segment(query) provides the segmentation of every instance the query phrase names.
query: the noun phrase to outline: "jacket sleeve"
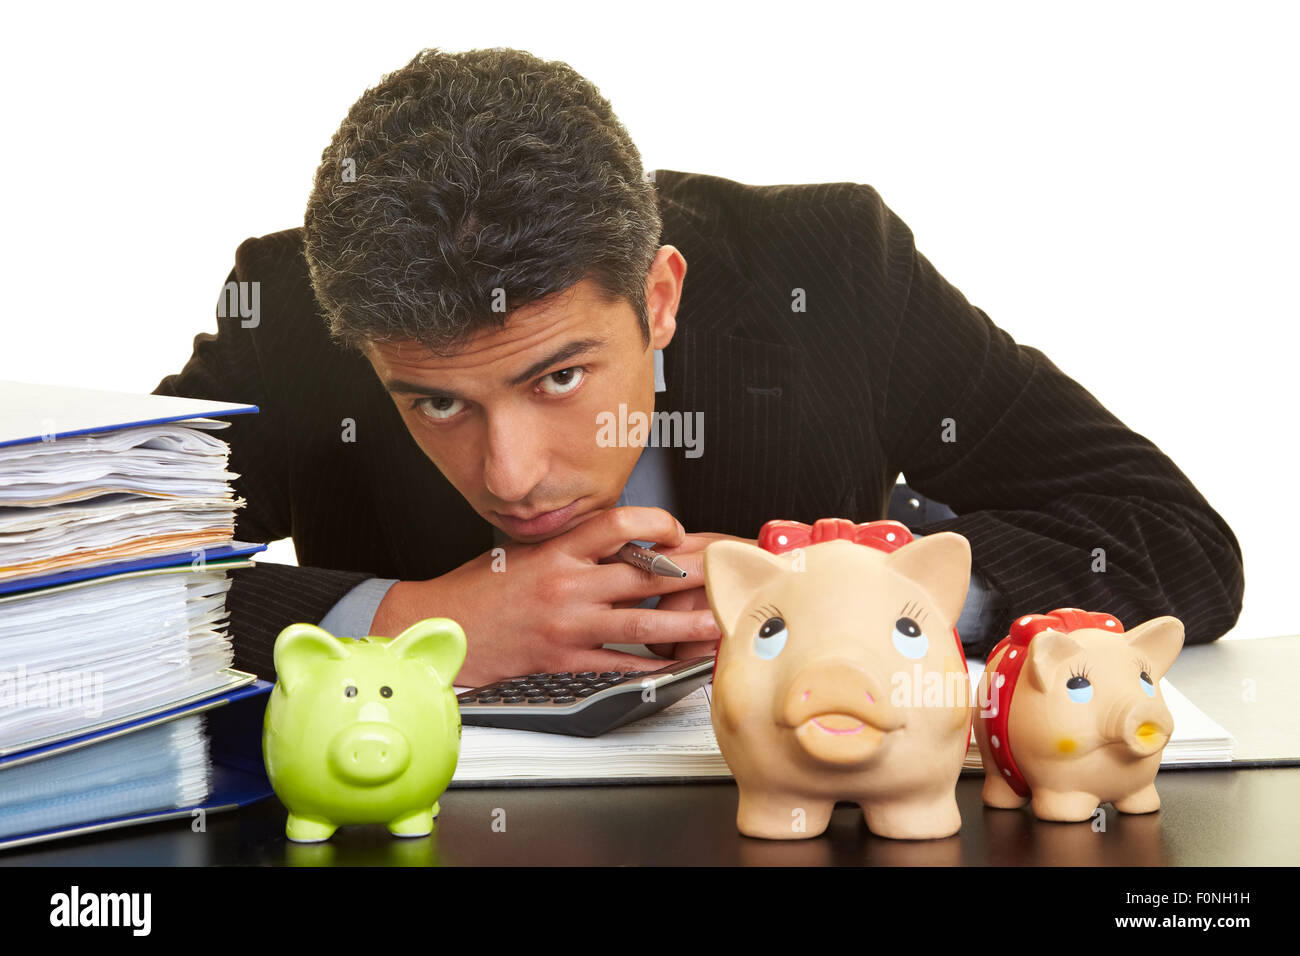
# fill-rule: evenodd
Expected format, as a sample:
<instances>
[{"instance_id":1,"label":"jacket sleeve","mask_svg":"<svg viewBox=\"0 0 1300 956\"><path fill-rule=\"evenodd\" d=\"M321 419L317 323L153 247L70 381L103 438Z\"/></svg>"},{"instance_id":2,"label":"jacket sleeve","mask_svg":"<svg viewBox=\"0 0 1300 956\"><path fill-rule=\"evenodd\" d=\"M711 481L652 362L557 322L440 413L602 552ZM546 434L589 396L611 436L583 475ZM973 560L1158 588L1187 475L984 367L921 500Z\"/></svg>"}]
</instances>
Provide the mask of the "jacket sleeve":
<instances>
[{"instance_id":1,"label":"jacket sleeve","mask_svg":"<svg viewBox=\"0 0 1300 956\"><path fill-rule=\"evenodd\" d=\"M180 373L164 377L153 393L259 405L260 412L230 416L230 426L216 434L231 445L229 470L239 476L231 482L236 494L247 502L236 514L235 540L267 543L293 535L286 457L292 453L278 409L268 403L258 349L257 324L268 320L262 315L255 322L241 318L238 309L226 309L236 314L223 317L218 306L217 333L199 333L193 340L193 353ZM235 667L273 681L272 649L276 637L287 624L298 622L318 623L351 588L374 575L359 572L258 562L254 567L234 570L227 598ZM237 264L226 282L246 281Z\"/></svg>"},{"instance_id":2,"label":"jacket sleeve","mask_svg":"<svg viewBox=\"0 0 1300 956\"><path fill-rule=\"evenodd\" d=\"M885 377L876 401L877 427L891 474L903 473L909 486L950 507L957 516L918 526L920 533L954 530L971 540L973 564L1005 598L983 652L1004 635L1016 616L1066 607L1111 611L1129 629L1155 616L1171 614L1183 621L1189 645L1217 639L1235 624L1242 606L1244 579L1242 551L1232 531L1179 468L1148 439L1134 432L1037 349L1017 343L946 281L915 247L911 231L868 186L863 188L858 224L860 294L884 305L886 338L876 373Z\"/></svg>"}]
</instances>

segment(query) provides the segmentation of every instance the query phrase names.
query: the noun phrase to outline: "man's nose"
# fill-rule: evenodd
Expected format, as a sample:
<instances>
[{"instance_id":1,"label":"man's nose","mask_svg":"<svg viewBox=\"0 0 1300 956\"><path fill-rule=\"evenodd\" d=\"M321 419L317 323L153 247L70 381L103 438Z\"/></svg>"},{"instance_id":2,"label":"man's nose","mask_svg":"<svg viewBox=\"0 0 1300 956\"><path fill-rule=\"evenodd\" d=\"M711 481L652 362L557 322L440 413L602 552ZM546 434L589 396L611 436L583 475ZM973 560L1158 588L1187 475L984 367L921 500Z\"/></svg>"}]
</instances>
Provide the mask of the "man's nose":
<instances>
[{"instance_id":1,"label":"man's nose","mask_svg":"<svg viewBox=\"0 0 1300 956\"><path fill-rule=\"evenodd\" d=\"M486 454L484 464L484 482L488 492L501 501L514 502L522 500L537 486L545 475L548 465L540 430L521 417L509 419L499 419L489 422Z\"/></svg>"}]
</instances>

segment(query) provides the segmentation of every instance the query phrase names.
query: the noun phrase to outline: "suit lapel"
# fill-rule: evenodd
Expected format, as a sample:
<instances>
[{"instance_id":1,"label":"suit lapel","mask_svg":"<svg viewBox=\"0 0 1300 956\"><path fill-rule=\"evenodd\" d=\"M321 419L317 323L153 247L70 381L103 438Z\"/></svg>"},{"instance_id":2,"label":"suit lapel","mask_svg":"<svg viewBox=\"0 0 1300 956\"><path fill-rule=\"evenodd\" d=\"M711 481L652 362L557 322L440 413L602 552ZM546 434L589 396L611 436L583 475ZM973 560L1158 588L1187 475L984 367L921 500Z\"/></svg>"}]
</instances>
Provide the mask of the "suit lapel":
<instances>
[{"instance_id":1,"label":"suit lapel","mask_svg":"<svg viewBox=\"0 0 1300 956\"><path fill-rule=\"evenodd\" d=\"M708 230L713 225L671 198L679 173L659 170L665 244L678 245L688 264L674 338L663 351L667 391L660 394L657 408L703 413L703 454L691 460L676 450L671 458L679 516L688 531L713 531L754 538L765 520L785 518L807 521L857 512L852 456L841 434L808 434L807 387L809 341L802 348L775 339L773 321L788 321L786 314L774 312L789 303L758 276L749 275L744 258L728 238ZM819 455L808 456L806 442L818 442Z\"/></svg>"},{"instance_id":2,"label":"suit lapel","mask_svg":"<svg viewBox=\"0 0 1300 956\"><path fill-rule=\"evenodd\" d=\"M699 457L687 458L681 448L673 451L671 462L680 519L688 531L715 531L753 538L764 519L786 515L793 508L798 448L798 400L803 361L798 350L783 344L736 334L736 327L764 309L751 278L744 274L734 248L722 237L704 234L671 203L664 203L665 243L678 245L688 263L674 338L663 351L667 391L660 395L656 408L697 416L704 430Z\"/></svg>"},{"instance_id":3,"label":"suit lapel","mask_svg":"<svg viewBox=\"0 0 1300 956\"><path fill-rule=\"evenodd\" d=\"M797 462L798 428L797 398L802 368L801 356L791 347L688 328L680 328L665 354L668 390L664 395L667 409L695 415L703 426L698 458L687 458L682 450L675 450L672 459L679 518L688 531L715 531L753 538L764 519L788 515L793 510Z\"/></svg>"}]
</instances>

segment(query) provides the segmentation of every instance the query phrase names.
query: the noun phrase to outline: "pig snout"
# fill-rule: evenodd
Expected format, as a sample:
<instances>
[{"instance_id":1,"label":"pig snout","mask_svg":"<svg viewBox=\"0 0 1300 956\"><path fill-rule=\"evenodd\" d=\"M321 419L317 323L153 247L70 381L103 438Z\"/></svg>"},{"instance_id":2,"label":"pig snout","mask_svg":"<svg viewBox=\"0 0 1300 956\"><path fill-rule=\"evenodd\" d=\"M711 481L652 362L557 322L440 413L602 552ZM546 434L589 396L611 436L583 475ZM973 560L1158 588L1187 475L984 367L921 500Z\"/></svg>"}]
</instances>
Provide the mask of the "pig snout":
<instances>
[{"instance_id":1,"label":"pig snout","mask_svg":"<svg viewBox=\"0 0 1300 956\"><path fill-rule=\"evenodd\" d=\"M879 747L885 734L903 726L903 713L890 703L886 689L877 678L858 664L845 660L827 660L801 670L791 681L782 702L782 720L785 725L794 728L797 740L808 754L819 761L847 765L860 763L869 758Z\"/></svg>"},{"instance_id":2,"label":"pig snout","mask_svg":"<svg viewBox=\"0 0 1300 956\"><path fill-rule=\"evenodd\" d=\"M363 722L349 726L335 735L328 748L328 758L331 770L340 778L350 784L361 786L379 786L399 777L409 766L411 755L410 745L404 734L390 723Z\"/></svg>"},{"instance_id":3,"label":"pig snout","mask_svg":"<svg viewBox=\"0 0 1300 956\"><path fill-rule=\"evenodd\" d=\"M1103 735L1108 742L1121 743L1133 756L1144 757L1159 751L1166 744L1172 731L1172 717L1167 708L1153 702L1121 700L1112 705L1105 720Z\"/></svg>"}]
</instances>

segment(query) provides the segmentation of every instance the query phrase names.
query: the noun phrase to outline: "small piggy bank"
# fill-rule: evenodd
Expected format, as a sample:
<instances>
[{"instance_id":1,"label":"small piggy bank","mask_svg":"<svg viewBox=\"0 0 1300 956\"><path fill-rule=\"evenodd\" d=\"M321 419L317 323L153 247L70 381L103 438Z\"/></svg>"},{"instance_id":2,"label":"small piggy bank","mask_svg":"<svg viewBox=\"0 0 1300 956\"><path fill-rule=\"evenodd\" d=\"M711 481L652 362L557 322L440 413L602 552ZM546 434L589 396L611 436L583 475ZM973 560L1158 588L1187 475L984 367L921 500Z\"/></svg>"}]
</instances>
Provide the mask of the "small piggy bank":
<instances>
[{"instance_id":1,"label":"small piggy bank","mask_svg":"<svg viewBox=\"0 0 1300 956\"><path fill-rule=\"evenodd\" d=\"M451 685L467 654L466 637L457 623L445 617L419 621L394 638L339 639L306 622L289 625L278 635L273 652L278 679L269 699L264 721L263 756L272 788L288 810L287 837L300 843L327 840L341 824L384 823L395 836L429 835L439 810L438 801L452 777L458 760L461 729L459 707Z\"/></svg>"},{"instance_id":2,"label":"small piggy bank","mask_svg":"<svg viewBox=\"0 0 1300 956\"><path fill-rule=\"evenodd\" d=\"M1163 750L1173 730L1173 719L1158 686L1183 646L1185 628L1175 616L1155 617L1127 633L1115 615L1063 607L1048 614L1025 615L1014 621L1009 634L991 650L977 693L975 731L985 772L982 800L991 807L1018 808L1031 799L1034 815L1048 821L1086 821L1103 801L1126 813L1155 812L1161 804L1154 783Z\"/></svg>"},{"instance_id":3,"label":"small piggy bank","mask_svg":"<svg viewBox=\"0 0 1300 956\"><path fill-rule=\"evenodd\" d=\"M954 533L939 533L914 540L905 526L889 519L857 525L843 519L823 519L810 526L788 520L765 523L756 546L730 540L709 544L704 557L706 593L722 637L715 666L711 716L718 744L739 788L738 828L744 835L774 839L804 839L824 832L837 800L859 803L870 831L887 838L916 839L948 837L961 827L954 791L968 745L971 719L969 675L955 626L969 586L971 555L968 540Z\"/></svg>"}]
</instances>

